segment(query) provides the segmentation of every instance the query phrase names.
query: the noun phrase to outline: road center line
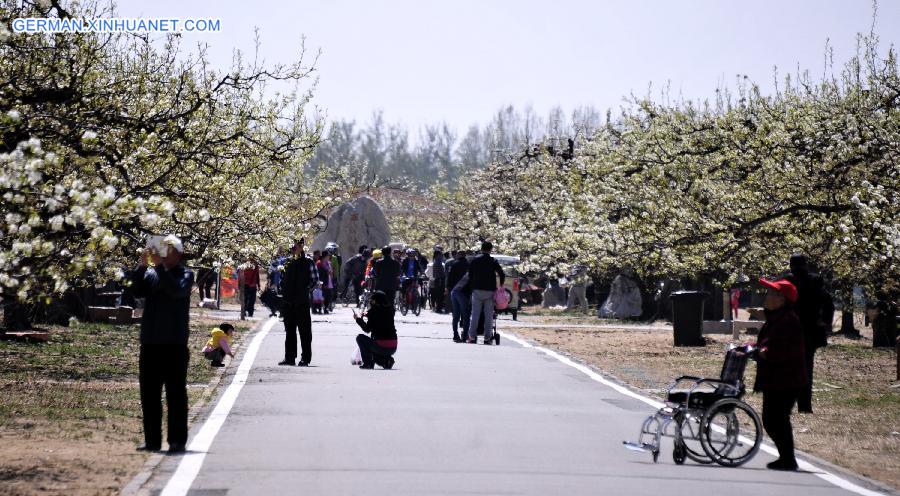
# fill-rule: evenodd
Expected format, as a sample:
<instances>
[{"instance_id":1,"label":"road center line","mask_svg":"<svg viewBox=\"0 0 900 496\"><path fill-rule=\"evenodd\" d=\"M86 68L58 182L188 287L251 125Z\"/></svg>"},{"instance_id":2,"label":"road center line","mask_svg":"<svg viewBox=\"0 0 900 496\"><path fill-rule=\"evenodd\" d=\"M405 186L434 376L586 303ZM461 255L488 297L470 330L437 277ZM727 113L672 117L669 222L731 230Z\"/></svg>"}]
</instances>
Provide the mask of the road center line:
<instances>
[{"instance_id":1,"label":"road center line","mask_svg":"<svg viewBox=\"0 0 900 496\"><path fill-rule=\"evenodd\" d=\"M276 322L277 318L270 318L255 336L249 345L235 374L231 383L227 388L212 412L187 448L187 452L182 458L176 470L162 491L160 496L183 496L187 494L201 468L206 455L215 437L224 423L246 381L262 342Z\"/></svg>"},{"instance_id":2,"label":"road center line","mask_svg":"<svg viewBox=\"0 0 900 496\"><path fill-rule=\"evenodd\" d=\"M554 358L562 363L578 370L594 380L622 394L645 403L657 409L665 406L662 402L639 394L619 384L614 383L586 366L578 363L550 349L534 345L506 331L498 331L501 336L526 348L531 348ZM873 491L862 487L827 471L804 460L797 459L799 467L836 486L851 492L864 496L881 496L885 493ZM773 447L763 444L760 449L771 455L778 456L777 450Z\"/></svg>"}]
</instances>

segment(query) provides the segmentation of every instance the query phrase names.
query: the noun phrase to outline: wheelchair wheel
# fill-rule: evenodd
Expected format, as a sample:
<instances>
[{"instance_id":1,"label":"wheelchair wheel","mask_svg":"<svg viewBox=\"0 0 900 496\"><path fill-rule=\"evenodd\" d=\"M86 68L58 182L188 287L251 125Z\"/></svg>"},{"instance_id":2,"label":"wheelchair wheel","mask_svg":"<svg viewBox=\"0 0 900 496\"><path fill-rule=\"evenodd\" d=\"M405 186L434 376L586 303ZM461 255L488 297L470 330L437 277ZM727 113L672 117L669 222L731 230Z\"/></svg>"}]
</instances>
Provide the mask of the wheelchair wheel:
<instances>
[{"instance_id":1,"label":"wheelchair wheel","mask_svg":"<svg viewBox=\"0 0 900 496\"><path fill-rule=\"evenodd\" d=\"M684 444L676 441L673 451L673 460L676 464L681 465L685 463L686 457L686 448Z\"/></svg>"},{"instance_id":2,"label":"wheelchair wheel","mask_svg":"<svg viewBox=\"0 0 900 496\"><path fill-rule=\"evenodd\" d=\"M701 422L701 443L704 450L710 459L722 466L737 467L752 459L759 450L762 441L763 433L760 417L753 408L736 398L726 398L716 402L705 412Z\"/></svg>"},{"instance_id":3,"label":"wheelchair wheel","mask_svg":"<svg viewBox=\"0 0 900 496\"><path fill-rule=\"evenodd\" d=\"M702 446L701 437L701 427L702 415L693 414L689 412L676 415L676 427L678 430L676 434L676 444L680 444L683 447L685 456L695 462L702 464L710 464L714 462L706 453Z\"/></svg>"}]
</instances>

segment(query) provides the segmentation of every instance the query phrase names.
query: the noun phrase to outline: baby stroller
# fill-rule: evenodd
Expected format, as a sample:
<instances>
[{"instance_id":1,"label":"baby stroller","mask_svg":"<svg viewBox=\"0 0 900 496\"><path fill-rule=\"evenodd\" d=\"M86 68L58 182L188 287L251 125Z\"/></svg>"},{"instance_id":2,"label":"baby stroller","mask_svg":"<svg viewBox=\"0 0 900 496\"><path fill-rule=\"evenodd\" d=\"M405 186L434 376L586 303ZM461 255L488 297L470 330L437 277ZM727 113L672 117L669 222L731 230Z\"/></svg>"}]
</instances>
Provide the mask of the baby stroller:
<instances>
[{"instance_id":1,"label":"baby stroller","mask_svg":"<svg viewBox=\"0 0 900 496\"><path fill-rule=\"evenodd\" d=\"M500 337L497 331L497 326L498 310L495 309L493 313L492 326L492 340L496 346L500 344ZM475 333L479 336L483 336L484 332L485 316L483 311L481 318L479 318L479 323Z\"/></svg>"},{"instance_id":2,"label":"baby stroller","mask_svg":"<svg viewBox=\"0 0 900 496\"><path fill-rule=\"evenodd\" d=\"M741 400L745 392L743 377L748 358L756 351L751 345L741 347L729 347L719 379L684 376L678 377L667 389L666 405L644 421L637 442L624 442L625 447L636 451L652 453L653 461L657 462L663 436L674 438L673 459L677 465L683 464L687 458L702 464L716 463L723 466L735 467L744 464L755 456L761 445L763 433L759 415L746 403ZM682 383L687 384L687 388L675 389Z\"/></svg>"}]
</instances>

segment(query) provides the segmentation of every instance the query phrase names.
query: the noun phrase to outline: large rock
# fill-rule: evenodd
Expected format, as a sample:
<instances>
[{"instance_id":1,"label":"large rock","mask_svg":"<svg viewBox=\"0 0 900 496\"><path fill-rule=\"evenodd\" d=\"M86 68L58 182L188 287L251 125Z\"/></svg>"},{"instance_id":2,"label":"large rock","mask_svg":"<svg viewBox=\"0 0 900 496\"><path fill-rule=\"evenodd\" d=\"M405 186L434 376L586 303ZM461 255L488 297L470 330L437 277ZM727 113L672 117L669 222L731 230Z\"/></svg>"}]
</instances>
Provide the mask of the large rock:
<instances>
[{"instance_id":1,"label":"large rock","mask_svg":"<svg viewBox=\"0 0 900 496\"><path fill-rule=\"evenodd\" d=\"M607 299L598 309L598 317L603 318L624 319L641 316L642 312L642 300L639 287L636 282L628 277L624 274L619 274L613 281L610 289L610 293Z\"/></svg>"},{"instance_id":2,"label":"large rock","mask_svg":"<svg viewBox=\"0 0 900 496\"><path fill-rule=\"evenodd\" d=\"M390 233L386 218L380 206L371 197L363 196L352 201L342 204L333 211L329 217L325 231L316 236L311 246L311 250L322 250L328 242L336 242L340 247L339 252L345 262L357 252L359 246L364 244L370 247L381 247L388 244L390 240Z\"/></svg>"},{"instance_id":3,"label":"large rock","mask_svg":"<svg viewBox=\"0 0 900 496\"><path fill-rule=\"evenodd\" d=\"M543 293L542 302L542 306L545 308L549 308L557 306L563 306L567 304L565 290L560 284L560 279L551 277L547 287Z\"/></svg>"}]
</instances>

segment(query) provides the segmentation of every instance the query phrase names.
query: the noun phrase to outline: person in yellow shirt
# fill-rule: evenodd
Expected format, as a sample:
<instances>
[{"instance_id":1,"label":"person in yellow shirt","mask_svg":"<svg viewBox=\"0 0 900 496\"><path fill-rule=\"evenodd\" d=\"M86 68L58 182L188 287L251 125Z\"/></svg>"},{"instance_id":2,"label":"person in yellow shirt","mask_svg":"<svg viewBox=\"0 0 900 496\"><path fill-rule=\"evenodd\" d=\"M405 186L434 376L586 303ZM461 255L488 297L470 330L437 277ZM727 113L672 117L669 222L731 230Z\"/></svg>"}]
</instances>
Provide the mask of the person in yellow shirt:
<instances>
[{"instance_id":1,"label":"person in yellow shirt","mask_svg":"<svg viewBox=\"0 0 900 496\"><path fill-rule=\"evenodd\" d=\"M230 346L234 330L233 324L223 323L211 331L211 336L202 351L205 357L211 361L211 367L223 367L224 363L222 361L226 355L234 357L234 353Z\"/></svg>"}]
</instances>

